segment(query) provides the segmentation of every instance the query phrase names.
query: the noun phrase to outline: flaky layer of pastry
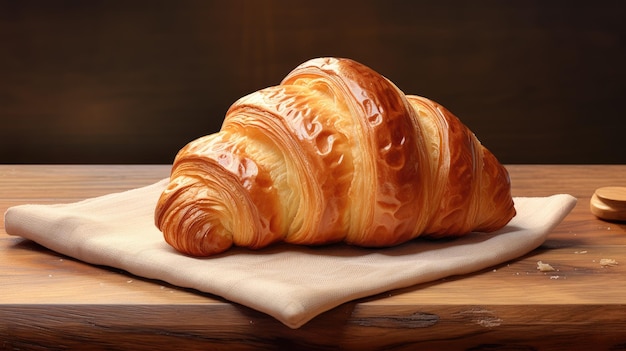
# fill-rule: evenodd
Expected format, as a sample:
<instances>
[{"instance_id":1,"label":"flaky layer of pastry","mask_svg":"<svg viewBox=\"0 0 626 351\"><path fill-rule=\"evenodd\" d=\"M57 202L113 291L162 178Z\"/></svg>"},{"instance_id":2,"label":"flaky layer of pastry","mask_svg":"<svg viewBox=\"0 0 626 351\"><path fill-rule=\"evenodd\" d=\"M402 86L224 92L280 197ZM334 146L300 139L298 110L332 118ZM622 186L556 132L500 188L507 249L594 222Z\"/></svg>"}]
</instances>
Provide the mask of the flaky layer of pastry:
<instances>
[{"instance_id":1,"label":"flaky layer of pastry","mask_svg":"<svg viewBox=\"0 0 626 351\"><path fill-rule=\"evenodd\" d=\"M162 194L155 211L155 221L168 243L178 250L189 255L206 256L223 252L233 245L256 249L281 241L296 244L315 245L344 242L357 246L378 247L397 245L421 235L438 237L463 235L472 231L492 231L503 227L515 215L507 171L459 119L440 105L423 97L404 95L393 83L367 67L349 59L320 58L305 62L287 75L280 85L260 90L238 100L229 109L220 132L192 141L179 152L173 164L170 186Z\"/></svg>"}]
</instances>

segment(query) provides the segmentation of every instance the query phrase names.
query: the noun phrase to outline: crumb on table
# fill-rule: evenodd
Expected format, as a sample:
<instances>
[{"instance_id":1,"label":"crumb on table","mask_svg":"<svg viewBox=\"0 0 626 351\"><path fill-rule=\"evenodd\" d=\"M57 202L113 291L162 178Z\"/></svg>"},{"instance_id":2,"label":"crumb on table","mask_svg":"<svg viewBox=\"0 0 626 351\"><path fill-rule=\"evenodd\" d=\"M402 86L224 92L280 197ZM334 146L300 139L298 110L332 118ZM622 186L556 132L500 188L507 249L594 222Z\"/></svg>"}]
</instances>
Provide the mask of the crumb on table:
<instances>
[{"instance_id":1,"label":"crumb on table","mask_svg":"<svg viewBox=\"0 0 626 351\"><path fill-rule=\"evenodd\" d=\"M541 272L546 272L555 271L555 269L549 264L541 262L543 261L538 261L537 264L537 269Z\"/></svg>"},{"instance_id":2,"label":"crumb on table","mask_svg":"<svg viewBox=\"0 0 626 351\"><path fill-rule=\"evenodd\" d=\"M615 266L619 263L616 261L617 260L604 258L600 260L600 265L604 267L609 266Z\"/></svg>"}]
</instances>

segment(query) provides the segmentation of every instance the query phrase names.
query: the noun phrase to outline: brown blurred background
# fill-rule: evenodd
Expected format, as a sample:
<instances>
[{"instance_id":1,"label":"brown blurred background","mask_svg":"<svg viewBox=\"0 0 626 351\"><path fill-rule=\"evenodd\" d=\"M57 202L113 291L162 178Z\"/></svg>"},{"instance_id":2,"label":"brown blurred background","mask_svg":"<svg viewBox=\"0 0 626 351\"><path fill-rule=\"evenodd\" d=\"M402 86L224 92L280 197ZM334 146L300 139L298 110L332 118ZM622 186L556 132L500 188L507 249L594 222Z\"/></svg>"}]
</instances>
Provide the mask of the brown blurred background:
<instances>
[{"instance_id":1,"label":"brown blurred background","mask_svg":"<svg viewBox=\"0 0 626 351\"><path fill-rule=\"evenodd\" d=\"M170 163L178 149L192 139L218 130L228 106L241 96L264 87L277 84L288 71L309 58L321 56L344 56L363 62L393 80L403 91L435 99L458 115L503 163L626 163L626 110L623 97L626 90L626 1L525 0L521 1L337 1L252 1L22 1L0 0L0 163Z\"/></svg>"}]
</instances>

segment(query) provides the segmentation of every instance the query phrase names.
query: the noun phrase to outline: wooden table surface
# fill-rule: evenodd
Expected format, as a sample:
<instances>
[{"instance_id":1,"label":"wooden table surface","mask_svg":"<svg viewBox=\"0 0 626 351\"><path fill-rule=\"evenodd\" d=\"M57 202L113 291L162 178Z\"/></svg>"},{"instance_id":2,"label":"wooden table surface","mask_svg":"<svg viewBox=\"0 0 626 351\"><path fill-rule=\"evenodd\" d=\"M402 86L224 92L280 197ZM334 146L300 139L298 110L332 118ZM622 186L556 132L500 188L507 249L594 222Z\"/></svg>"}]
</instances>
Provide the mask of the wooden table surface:
<instances>
[{"instance_id":1,"label":"wooden table surface","mask_svg":"<svg viewBox=\"0 0 626 351\"><path fill-rule=\"evenodd\" d=\"M426 350L430 349L515 350L559 349L574 350L626 349L626 224L598 220L589 212L589 200L596 188L609 185L626 186L626 165L509 165L514 196L544 196L566 192L578 198L578 205L551 234L541 247L523 257L471 275L448 278L346 303L317 317L303 327L293 330L264 314L210 295L131 275L116 269L89 265L46 249L32 242L5 234L3 220L0 231L0 349L19 350L55 348L104 349L153 349L157 348L196 349L270 349L277 348ZM169 165L117 165L0 165L0 209L3 213L10 206L29 203L49 204L73 201L150 184L169 175ZM556 268L554 272L541 272L536 268L539 260ZM619 263L614 266L601 266L601 259L613 259Z\"/></svg>"}]
</instances>

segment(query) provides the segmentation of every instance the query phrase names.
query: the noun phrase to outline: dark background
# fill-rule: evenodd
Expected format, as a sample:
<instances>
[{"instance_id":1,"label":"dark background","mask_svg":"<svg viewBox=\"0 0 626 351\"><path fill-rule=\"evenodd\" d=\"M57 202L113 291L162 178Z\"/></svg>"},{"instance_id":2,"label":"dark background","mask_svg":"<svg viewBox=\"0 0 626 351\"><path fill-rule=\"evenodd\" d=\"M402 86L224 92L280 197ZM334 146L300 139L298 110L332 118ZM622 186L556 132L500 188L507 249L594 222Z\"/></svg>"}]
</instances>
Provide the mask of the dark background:
<instances>
[{"instance_id":1,"label":"dark background","mask_svg":"<svg viewBox=\"0 0 626 351\"><path fill-rule=\"evenodd\" d=\"M626 163L626 109L623 98L626 91L626 1L529 1L337 1L12 1L0 0L0 163L171 163L176 152L189 140L218 131L228 106L241 96L264 87L277 84L293 67L310 58L321 56L349 57L368 65L394 81L403 91L435 99L459 116L503 163Z\"/></svg>"}]
</instances>

